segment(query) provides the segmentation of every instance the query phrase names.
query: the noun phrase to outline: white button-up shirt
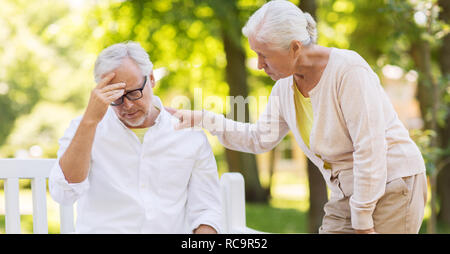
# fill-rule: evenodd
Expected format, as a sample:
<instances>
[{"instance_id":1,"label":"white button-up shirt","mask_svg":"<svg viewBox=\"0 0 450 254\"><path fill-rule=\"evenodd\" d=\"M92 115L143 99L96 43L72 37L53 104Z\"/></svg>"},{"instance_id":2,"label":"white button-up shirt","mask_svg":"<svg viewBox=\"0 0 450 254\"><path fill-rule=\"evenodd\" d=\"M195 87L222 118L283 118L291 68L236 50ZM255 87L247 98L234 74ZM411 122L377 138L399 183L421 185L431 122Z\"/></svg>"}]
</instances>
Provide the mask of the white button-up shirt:
<instances>
[{"instance_id":1,"label":"white button-up shirt","mask_svg":"<svg viewBox=\"0 0 450 254\"><path fill-rule=\"evenodd\" d=\"M53 199L62 204L72 204L77 201L77 210L76 231L80 233L190 233L201 224L209 225L221 233L221 201L216 162L205 134L201 131L189 129L181 130L174 130L173 123L178 120L165 111L158 97L154 96L153 101L161 110L153 126L149 127L142 144L135 134L120 121L113 110L109 108L105 116L97 127L91 154L91 165L87 179L80 183L67 183L59 164L59 160L69 145L81 121L81 117L74 119L59 142L58 159L51 172L49 179L49 189Z\"/></svg>"}]
</instances>

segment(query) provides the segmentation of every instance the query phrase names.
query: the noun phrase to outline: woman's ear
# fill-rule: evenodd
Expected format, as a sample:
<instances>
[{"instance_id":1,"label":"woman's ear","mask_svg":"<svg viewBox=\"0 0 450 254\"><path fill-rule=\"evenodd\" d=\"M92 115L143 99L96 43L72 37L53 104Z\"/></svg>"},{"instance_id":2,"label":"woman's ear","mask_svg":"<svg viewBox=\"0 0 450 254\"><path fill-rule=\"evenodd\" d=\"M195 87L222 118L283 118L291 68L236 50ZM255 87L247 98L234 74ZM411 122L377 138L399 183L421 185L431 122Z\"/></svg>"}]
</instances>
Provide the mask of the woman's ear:
<instances>
[{"instance_id":1,"label":"woman's ear","mask_svg":"<svg viewBox=\"0 0 450 254\"><path fill-rule=\"evenodd\" d=\"M292 53L295 59L296 58L299 56L299 55L302 49L302 43L300 41L294 40L293 40L290 45L290 53Z\"/></svg>"}]
</instances>

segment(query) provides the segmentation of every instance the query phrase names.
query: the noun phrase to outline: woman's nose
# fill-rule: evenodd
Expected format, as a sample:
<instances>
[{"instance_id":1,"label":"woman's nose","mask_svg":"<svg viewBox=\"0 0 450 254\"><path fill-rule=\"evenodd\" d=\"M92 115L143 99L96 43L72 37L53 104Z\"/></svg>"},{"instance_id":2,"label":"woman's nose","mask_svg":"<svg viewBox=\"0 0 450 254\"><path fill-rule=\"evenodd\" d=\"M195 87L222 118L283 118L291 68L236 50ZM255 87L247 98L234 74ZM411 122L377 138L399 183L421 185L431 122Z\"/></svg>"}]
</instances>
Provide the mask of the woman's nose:
<instances>
[{"instance_id":1,"label":"woman's nose","mask_svg":"<svg viewBox=\"0 0 450 254\"><path fill-rule=\"evenodd\" d=\"M258 69L261 69L265 67L266 65L263 58L260 56L258 58Z\"/></svg>"}]
</instances>

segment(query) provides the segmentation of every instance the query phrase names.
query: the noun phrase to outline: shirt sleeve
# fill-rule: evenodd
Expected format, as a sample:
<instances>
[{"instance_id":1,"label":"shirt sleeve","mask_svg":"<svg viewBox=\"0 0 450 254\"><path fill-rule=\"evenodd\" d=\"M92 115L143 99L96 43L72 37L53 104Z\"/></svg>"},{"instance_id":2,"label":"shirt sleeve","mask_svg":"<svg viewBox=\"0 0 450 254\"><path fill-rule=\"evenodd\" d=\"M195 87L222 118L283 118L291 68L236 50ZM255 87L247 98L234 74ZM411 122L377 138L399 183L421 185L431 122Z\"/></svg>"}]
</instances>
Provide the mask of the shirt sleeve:
<instances>
[{"instance_id":1,"label":"shirt sleeve","mask_svg":"<svg viewBox=\"0 0 450 254\"><path fill-rule=\"evenodd\" d=\"M377 76L373 71L361 66L356 66L344 74L342 82L339 89L339 99L343 114L349 134L353 143L353 194L350 198L350 204L352 227L359 230L369 229L374 227L372 215L378 200L384 194L385 190L387 174L387 149L385 133L385 123L382 97L383 90Z\"/></svg>"},{"instance_id":2,"label":"shirt sleeve","mask_svg":"<svg viewBox=\"0 0 450 254\"><path fill-rule=\"evenodd\" d=\"M202 127L206 129L212 134L218 137L219 140L226 148L243 152L252 153L261 153L269 151L278 144L281 140L288 132L289 128L282 116L280 106L281 99L278 91L279 83L272 90L271 94L269 97L267 105L264 111L260 116L256 123L244 123L225 118L223 115L207 111L204 112Z\"/></svg>"},{"instance_id":3,"label":"shirt sleeve","mask_svg":"<svg viewBox=\"0 0 450 254\"><path fill-rule=\"evenodd\" d=\"M187 215L191 232L202 224L208 225L214 228L218 233L222 233L222 204L220 192L220 188L216 162L211 148L205 134L201 131L202 144L198 152L197 151L198 156L195 163L188 186Z\"/></svg>"},{"instance_id":4,"label":"shirt sleeve","mask_svg":"<svg viewBox=\"0 0 450 254\"><path fill-rule=\"evenodd\" d=\"M59 139L59 149L57 153L57 160L50 173L49 180L49 191L53 199L57 202L63 205L68 205L72 204L82 196L89 188L89 184L88 177L83 181L79 183L68 183L64 175L59 162L61 157L64 153L70 144L73 138L81 120L81 117L72 121L69 127L65 132L62 138Z\"/></svg>"}]
</instances>

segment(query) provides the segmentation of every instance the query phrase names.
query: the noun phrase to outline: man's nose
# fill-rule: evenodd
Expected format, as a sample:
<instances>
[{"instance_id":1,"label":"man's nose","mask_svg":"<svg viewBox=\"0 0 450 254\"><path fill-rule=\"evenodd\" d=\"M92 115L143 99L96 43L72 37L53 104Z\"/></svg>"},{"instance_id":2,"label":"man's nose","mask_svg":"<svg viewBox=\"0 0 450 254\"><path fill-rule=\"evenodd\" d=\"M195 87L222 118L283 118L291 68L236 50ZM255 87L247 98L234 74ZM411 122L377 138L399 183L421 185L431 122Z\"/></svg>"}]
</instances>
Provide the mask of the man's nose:
<instances>
[{"instance_id":1,"label":"man's nose","mask_svg":"<svg viewBox=\"0 0 450 254\"><path fill-rule=\"evenodd\" d=\"M123 108L128 110L129 109L133 106L133 102L129 100L126 96L124 96L123 101L122 108L123 106Z\"/></svg>"}]
</instances>

